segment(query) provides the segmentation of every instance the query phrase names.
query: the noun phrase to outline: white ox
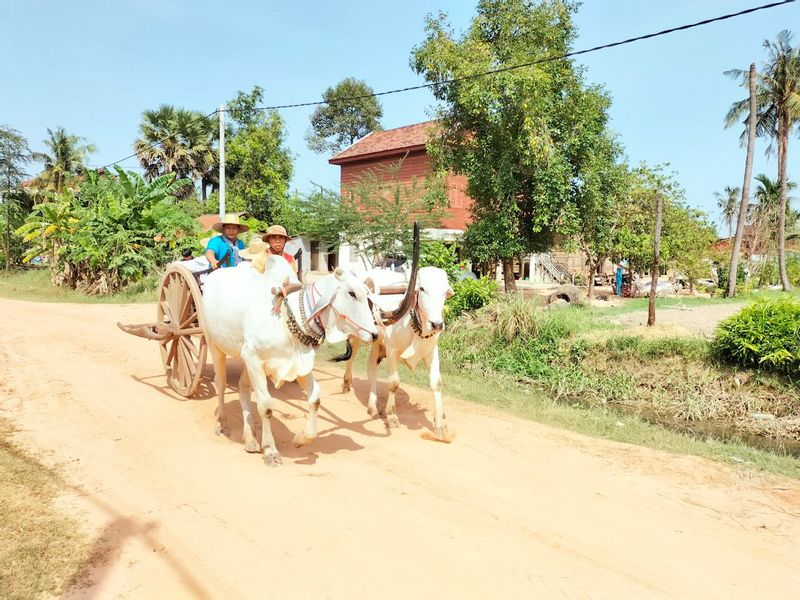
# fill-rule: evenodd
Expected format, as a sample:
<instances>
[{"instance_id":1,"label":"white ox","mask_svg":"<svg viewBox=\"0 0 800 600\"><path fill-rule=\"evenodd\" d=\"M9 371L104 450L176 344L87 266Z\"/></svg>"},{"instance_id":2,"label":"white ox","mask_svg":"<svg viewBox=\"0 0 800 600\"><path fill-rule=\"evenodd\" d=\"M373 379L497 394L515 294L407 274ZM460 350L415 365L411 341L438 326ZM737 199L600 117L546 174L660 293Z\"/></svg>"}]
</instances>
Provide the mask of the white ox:
<instances>
[{"instance_id":1,"label":"white ox","mask_svg":"<svg viewBox=\"0 0 800 600\"><path fill-rule=\"evenodd\" d=\"M412 370L422 361L428 367L430 384L434 397L434 434L437 440L450 441L441 392L442 385L439 363L438 338L444 327L443 311L445 302L453 293L444 270L433 267L422 267L418 272L411 310L395 323L390 325L379 324L379 338L372 344L368 365L368 377L370 388L367 410L371 416L377 416L377 366L380 359L386 356L389 372L386 411L387 424L391 427L399 427L399 420L396 414L395 398L399 383L398 367L401 360ZM376 294L370 297L383 305L387 296L379 296L380 288L390 286L392 275L382 270L372 270L364 274L364 281ZM362 340L349 336L347 352L333 360L347 360L342 389L345 393L350 390L352 381L352 364ZM380 322L380 315L376 313L376 321Z\"/></svg>"},{"instance_id":2,"label":"white ox","mask_svg":"<svg viewBox=\"0 0 800 600\"><path fill-rule=\"evenodd\" d=\"M264 274L252 268L235 267L215 271L206 279L203 301L206 323L205 335L215 368L215 385L218 393L217 434L222 433L224 426L224 392L226 384L226 356L242 357L243 367L239 382L239 398L243 413L245 450L256 453L262 448L265 464L272 465L282 462L272 434L270 422L274 407L274 399L269 394L267 380L268 376L278 389L284 382L298 380L307 396L308 414L304 430L295 436L295 444L309 444L317 435L317 414L320 403L320 388L312 373L316 351L315 346L303 343L290 330L286 315L273 312L276 300L272 290L288 281L298 281L283 257L269 257ZM337 269L335 273L324 277L299 291L288 295L283 311L291 311L302 332L317 337L324 333L325 338L333 344L350 336L369 343L379 335L367 300L368 288L352 274ZM253 432L249 404L251 390L255 391L256 408L262 421L261 445L256 440Z\"/></svg>"}]
</instances>

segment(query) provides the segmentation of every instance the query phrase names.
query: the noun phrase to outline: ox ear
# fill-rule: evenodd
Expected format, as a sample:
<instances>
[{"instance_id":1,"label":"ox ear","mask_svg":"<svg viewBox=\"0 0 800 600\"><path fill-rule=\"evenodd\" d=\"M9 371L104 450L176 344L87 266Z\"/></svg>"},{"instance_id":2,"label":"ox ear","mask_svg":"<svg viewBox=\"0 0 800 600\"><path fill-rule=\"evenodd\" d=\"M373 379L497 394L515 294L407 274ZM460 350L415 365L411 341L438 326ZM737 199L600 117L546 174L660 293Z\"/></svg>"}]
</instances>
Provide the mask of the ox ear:
<instances>
[{"instance_id":1,"label":"ox ear","mask_svg":"<svg viewBox=\"0 0 800 600\"><path fill-rule=\"evenodd\" d=\"M307 318L304 324L305 327L316 318L320 315L320 313L330 305L335 297L339 289L337 285L326 297L322 297L315 307L313 311Z\"/></svg>"},{"instance_id":2,"label":"ox ear","mask_svg":"<svg viewBox=\"0 0 800 600\"><path fill-rule=\"evenodd\" d=\"M379 294L379 290L376 285L372 277L367 277L364 281L364 283L368 289L372 294Z\"/></svg>"},{"instance_id":3,"label":"ox ear","mask_svg":"<svg viewBox=\"0 0 800 600\"><path fill-rule=\"evenodd\" d=\"M454 295L454 291L450 285L449 284L445 294L446 300Z\"/></svg>"}]
</instances>

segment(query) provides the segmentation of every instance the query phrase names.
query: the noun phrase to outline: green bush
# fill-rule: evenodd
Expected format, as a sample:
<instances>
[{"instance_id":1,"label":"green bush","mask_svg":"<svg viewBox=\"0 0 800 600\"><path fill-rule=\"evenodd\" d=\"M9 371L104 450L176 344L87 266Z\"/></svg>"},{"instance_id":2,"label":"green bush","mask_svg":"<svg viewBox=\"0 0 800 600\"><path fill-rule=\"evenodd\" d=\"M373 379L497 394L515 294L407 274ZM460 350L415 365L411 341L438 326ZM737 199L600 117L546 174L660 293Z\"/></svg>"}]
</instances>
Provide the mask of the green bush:
<instances>
[{"instance_id":1,"label":"green bush","mask_svg":"<svg viewBox=\"0 0 800 600\"><path fill-rule=\"evenodd\" d=\"M722 264L717 265L718 281L718 286L723 292L727 290L728 286L728 273L729 269L728 265ZM743 265L740 262L737 266L737 275L736 280L737 286L744 283L745 279L745 273Z\"/></svg>"},{"instance_id":2,"label":"green bush","mask_svg":"<svg viewBox=\"0 0 800 600\"><path fill-rule=\"evenodd\" d=\"M440 241L432 240L422 242L420 250L420 267L429 266L441 268L446 272L451 283L455 282L460 272L454 247L449 247Z\"/></svg>"},{"instance_id":3,"label":"green bush","mask_svg":"<svg viewBox=\"0 0 800 600\"><path fill-rule=\"evenodd\" d=\"M149 182L136 173L116 168L116 175L112 176L89 171L78 195L64 193L47 202L36 205L24 224L15 231L28 246L25 259L30 260L38 256L48 257L53 274L53 282L65 287L76 288L89 294L104 295L116 292L127 285L138 282L154 270L179 257L182 247L195 248L196 242L193 237L198 226L197 221L185 213L177 202L175 194L188 180L174 181L174 175L160 176Z\"/></svg>"},{"instance_id":4,"label":"green bush","mask_svg":"<svg viewBox=\"0 0 800 600\"><path fill-rule=\"evenodd\" d=\"M759 264L757 269L758 277L758 285L761 286L780 284L780 273L777 260L770 260L770 261ZM800 257L787 258L786 266L788 279L793 286L800 286Z\"/></svg>"},{"instance_id":5,"label":"green bush","mask_svg":"<svg viewBox=\"0 0 800 600\"><path fill-rule=\"evenodd\" d=\"M495 296L497 289L497 283L493 280L489 278L476 279L465 279L453 284L454 295L447 301L445 309L445 315L448 320L455 318L464 312L478 309L489 303Z\"/></svg>"},{"instance_id":6,"label":"green bush","mask_svg":"<svg viewBox=\"0 0 800 600\"><path fill-rule=\"evenodd\" d=\"M722 361L752 368L760 368L782 372L794 376L800 375L800 302L789 298L783 298L778 300L760 301L746 307L737 314L722 322L717 330L714 346L715 353Z\"/></svg>"}]
</instances>

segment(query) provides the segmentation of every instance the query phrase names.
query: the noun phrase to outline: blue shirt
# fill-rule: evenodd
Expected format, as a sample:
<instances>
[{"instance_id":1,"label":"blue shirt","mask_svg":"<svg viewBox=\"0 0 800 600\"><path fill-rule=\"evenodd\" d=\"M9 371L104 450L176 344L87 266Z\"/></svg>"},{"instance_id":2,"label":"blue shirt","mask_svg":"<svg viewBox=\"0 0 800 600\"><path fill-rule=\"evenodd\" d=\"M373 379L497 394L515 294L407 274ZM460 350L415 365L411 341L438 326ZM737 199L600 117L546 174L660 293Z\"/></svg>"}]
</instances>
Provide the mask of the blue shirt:
<instances>
[{"instance_id":1,"label":"blue shirt","mask_svg":"<svg viewBox=\"0 0 800 600\"><path fill-rule=\"evenodd\" d=\"M226 242L223 235L219 235L212 238L207 245L206 251L213 250L216 261L225 261L218 266L222 267L235 266L232 255L230 257L230 248ZM237 239L236 241L236 245L239 250L243 250L245 246L241 240Z\"/></svg>"}]
</instances>

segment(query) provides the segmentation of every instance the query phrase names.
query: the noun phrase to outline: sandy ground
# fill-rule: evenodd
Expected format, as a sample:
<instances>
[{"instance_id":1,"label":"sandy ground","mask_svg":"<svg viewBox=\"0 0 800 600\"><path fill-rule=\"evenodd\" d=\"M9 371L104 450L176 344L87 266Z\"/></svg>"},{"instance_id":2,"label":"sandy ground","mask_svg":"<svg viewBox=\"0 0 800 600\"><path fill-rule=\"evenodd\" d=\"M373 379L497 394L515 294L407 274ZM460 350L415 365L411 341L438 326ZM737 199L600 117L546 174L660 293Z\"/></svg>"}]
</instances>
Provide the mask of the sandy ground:
<instances>
[{"instance_id":1,"label":"sandy ground","mask_svg":"<svg viewBox=\"0 0 800 600\"><path fill-rule=\"evenodd\" d=\"M673 327L680 328L689 333L709 337L713 335L718 323L741 310L746 303L731 303L727 304L713 304L680 308L656 309L656 324ZM634 327L646 325L648 316L647 309L623 315L612 319L616 323Z\"/></svg>"},{"instance_id":2,"label":"sandy ground","mask_svg":"<svg viewBox=\"0 0 800 600\"><path fill-rule=\"evenodd\" d=\"M551 429L447 398L447 413L456 437L450 446L421 439L430 428L430 393L405 387L397 400L402 427L387 433L381 421L367 419L365 382L358 380L354 393L339 393L339 371L322 364L318 372L324 391L320 439L304 449L291 447L292 434L303 426L300 393L294 385L282 389L274 430L285 464L272 469L244 451L238 426L230 437L214 437L214 398L185 400L166 390L156 344L120 333L113 323L151 321L154 307L47 304L0 300L2 347L0 351L0 413L21 428L16 438L50 464L62 464L74 490L63 499L64 508L79 514L94 542L87 586L72 592L79 598L650 598L795 598L800 580L800 485L793 481L759 476L700 459L670 455ZM233 393L227 405L229 420L242 419Z\"/></svg>"}]
</instances>

